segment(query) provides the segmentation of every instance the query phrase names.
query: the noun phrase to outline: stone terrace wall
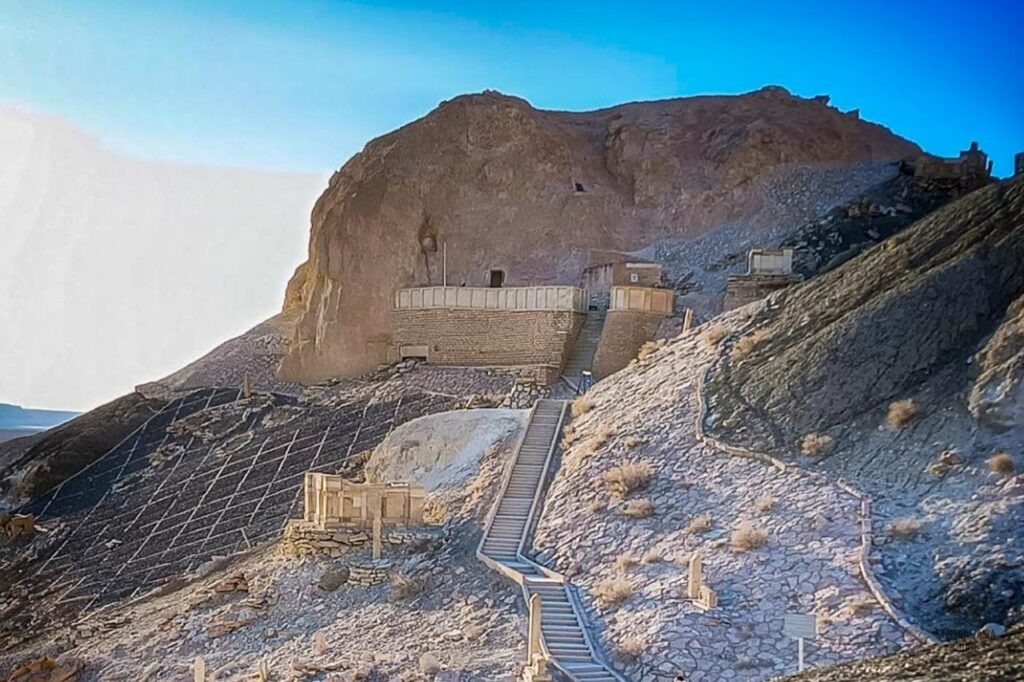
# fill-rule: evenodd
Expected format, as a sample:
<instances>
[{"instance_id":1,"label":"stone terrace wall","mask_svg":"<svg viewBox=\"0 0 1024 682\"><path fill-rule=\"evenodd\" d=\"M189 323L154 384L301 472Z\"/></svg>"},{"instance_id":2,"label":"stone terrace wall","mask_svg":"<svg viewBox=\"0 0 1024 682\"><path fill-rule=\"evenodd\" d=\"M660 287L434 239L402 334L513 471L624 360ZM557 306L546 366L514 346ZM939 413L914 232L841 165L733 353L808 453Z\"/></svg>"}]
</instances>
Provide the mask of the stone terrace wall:
<instances>
[{"instance_id":1,"label":"stone terrace wall","mask_svg":"<svg viewBox=\"0 0 1024 682\"><path fill-rule=\"evenodd\" d=\"M613 310L607 313L605 324L594 359L593 370L596 378L604 378L620 370L636 357L640 348L644 343L653 339L664 318L664 315L631 311Z\"/></svg>"},{"instance_id":2,"label":"stone terrace wall","mask_svg":"<svg viewBox=\"0 0 1024 682\"><path fill-rule=\"evenodd\" d=\"M445 365L505 367L547 365L561 369L585 319L583 314L565 310L555 311L436 309L392 310L393 354L397 357L401 346L427 346L427 363Z\"/></svg>"}]
</instances>

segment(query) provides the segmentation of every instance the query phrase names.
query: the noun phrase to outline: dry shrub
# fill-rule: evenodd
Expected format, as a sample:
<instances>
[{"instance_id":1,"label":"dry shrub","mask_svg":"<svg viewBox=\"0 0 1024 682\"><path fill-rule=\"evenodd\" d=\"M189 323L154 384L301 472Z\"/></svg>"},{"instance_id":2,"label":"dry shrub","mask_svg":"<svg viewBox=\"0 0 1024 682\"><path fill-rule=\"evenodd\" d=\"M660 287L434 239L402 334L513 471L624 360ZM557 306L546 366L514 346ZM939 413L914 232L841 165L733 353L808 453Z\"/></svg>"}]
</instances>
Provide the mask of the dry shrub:
<instances>
[{"instance_id":1,"label":"dry shrub","mask_svg":"<svg viewBox=\"0 0 1024 682\"><path fill-rule=\"evenodd\" d=\"M643 344L639 350L637 356L637 360L641 362L645 360L656 352L662 345L653 341L648 341Z\"/></svg>"},{"instance_id":2,"label":"dry shrub","mask_svg":"<svg viewBox=\"0 0 1024 682\"><path fill-rule=\"evenodd\" d=\"M762 514L770 512L773 508L776 500L770 495L765 495L757 498L754 502L754 508L757 513Z\"/></svg>"},{"instance_id":3,"label":"dry shrub","mask_svg":"<svg viewBox=\"0 0 1024 682\"><path fill-rule=\"evenodd\" d=\"M431 653L427 652L421 655L419 659L419 664L420 672L425 675L434 675L442 671L442 667L437 656Z\"/></svg>"},{"instance_id":4,"label":"dry shrub","mask_svg":"<svg viewBox=\"0 0 1024 682\"><path fill-rule=\"evenodd\" d=\"M739 339L733 348L731 354L731 358L734 362L739 361L749 356L754 350L760 344L770 337L770 332L765 329L761 329Z\"/></svg>"},{"instance_id":5,"label":"dry shrub","mask_svg":"<svg viewBox=\"0 0 1024 682\"><path fill-rule=\"evenodd\" d=\"M723 325L715 323L711 325L702 333L701 338L703 342L707 347L712 348L717 347L728 334L727 330Z\"/></svg>"},{"instance_id":6,"label":"dry shrub","mask_svg":"<svg viewBox=\"0 0 1024 682\"><path fill-rule=\"evenodd\" d=\"M1015 462L1013 457L1007 452L999 452L986 461L990 471L1001 476L1009 476L1015 474Z\"/></svg>"},{"instance_id":7,"label":"dry shrub","mask_svg":"<svg viewBox=\"0 0 1024 682\"><path fill-rule=\"evenodd\" d=\"M577 457L580 464L587 460L608 442L611 437L615 435L615 429L608 426L602 426L596 433L581 444L577 451Z\"/></svg>"},{"instance_id":8,"label":"dry shrub","mask_svg":"<svg viewBox=\"0 0 1024 682\"><path fill-rule=\"evenodd\" d=\"M827 453L831 448L834 442L832 437L826 434L812 433L805 435L801 442L801 450L804 455L810 457L820 457Z\"/></svg>"},{"instance_id":9,"label":"dry shrub","mask_svg":"<svg viewBox=\"0 0 1024 682\"><path fill-rule=\"evenodd\" d=\"M687 527L687 532L693 535L697 535L705 533L712 527L712 517L708 514L703 514L693 517Z\"/></svg>"},{"instance_id":10,"label":"dry shrub","mask_svg":"<svg viewBox=\"0 0 1024 682\"><path fill-rule=\"evenodd\" d=\"M409 576L397 572L392 578L390 586L389 599L392 601L400 601L413 598L423 592L425 587L421 581Z\"/></svg>"},{"instance_id":11,"label":"dry shrub","mask_svg":"<svg viewBox=\"0 0 1024 682\"><path fill-rule=\"evenodd\" d=\"M757 528L747 521L743 521L739 525L731 534L730 543L734 551L739 552L745 552L752 551L764 546L767 542L768 538L768 530Z\"/></svg>"},{"instance_id":12,"label":"dry shrub","mask_svg":"<svg viewBox=\"0 0 1024 682\"><path fill-rule=\"evenodd\" d=\"M886 421L889 427L895 429L901 428L906 425L918 415L919 411L918 407L912 399L906 399L890 403Z\"/></svg>"},{"instance_id":13,"label":"dry shrub","mask_svg":"<svg viewBox=\"0 0 1024 682\"><path fill-rule=\"evenodd\" d=\"M907 541L915 539L921 531L922 525L918 519L910 517L905 517L896 519L890 523L887 529L887 534L891 539Z\"/></svg>"},{"instance_id":14,"label":"dry shrub","mask_svg":"<svg viewBox=\"0 0 1024 682\"><path fill-rule=\"evenodd\" d=\"M563 451L567 450L576 442L578 435L575 428L575 425L571 424L564 428L561 443L561 447Z\"/></svg>"},{"instance_id":15,"label":"dry shrub","mask_svg":"<svg viewBox=\"0 0 1024 682\"><path fill-rule=\"evenodd\" d=\"M591 514L596 514L604 511L607 507L606 503L600 499L595 499L588 503L587 507L587 511Z\"/></svg>"},{"instance_id":16,"label":"dry shrub","mask_svg":"<svg viewBox=\"0 0 1024 682\"><path fill-rule=\"evenodd\" d=\"M608 605L614 605L621 604L633 596L635 590L632 584L627 580L623 578L612 578L598 582L594 588L595 597L602 603Z\"/></svg>"},{"instance_id":17,"label":"dry shrub","mask_svg":"<svg viewBox=\"0 0 1024 682\"><path fill-rule=\"evenodd\" d=\"M616 570L620 572L624 572L637 565L637 561L633 556L626 554L621 554L616 557L613 564Z\"/></svg>"},{"instance_id":18,"label":"dry shrub","mask_svg":"<svg viewBox=\"0 0 1024 682\"><path fill-rule=\"evenodd\" d=\"M641 562L645 564L653 564L660 563L663 559L663 555L658 550L652 549L646 552L641 558Z\"/></svg>"},{"instance_id":19,"label":"dry shrub","mask_svg":"<svg viewBox=\"0 0 1024 682\"><path fill-rule=\"evenodd\" d=\"M630 450L634 449L645 442L642 438L635 436L630 436L623 440L622 444L625 449Z\"/></svg>"},{"instance_id":20,"label":"dry shrub","mask_svg":"<svg viewBox=\"0 0 1024 682\"><path fill-rule=\"evenodd\" d=\"M648 498L641 498L640 499L632 500L626 503L622 509L621 514L627 517L636 519L649 517L653 511L653 504Z\"/></svg>"},{"instance_id":21,"label":"dry shrub","mask_svg":"<svg viewBox=\"0 0 1024 682\"><path fill-rule=\"evenodd\" d=\"M845 603L844 607L847 613L853 616L857 616L862 615L876 608L878 604L874 598L865 595L851 598Z\"/></svg>"},{"instance_id":22,"label":"dry shrub","mask_svg":"<svg viewBox=\"0 0 1024 682\"><path fill-rule=\"evenodd\" d=\"M626 462L607 471L604 476L605 485L609 493L613 498L622 499L635 492L645 489L648 485L653 475L653 469L648 462Z\"/></svg>"},{"instance_id":23,"label":"dry shrub","mask_svg":"<svg viewBox=\"0 0 1024 682\"><path fill-rule=\"evenodd\" d=\"M585 397L574 399L571 405L570 410L573 417L578 418L590 411L593 407L593 404L591 400Z\"/></svg>"},{"instance_id":24,"label":"dry shrub","mask_svg":"<svg viewBox=\"0 0 1024 682\"><path fill-rule=\"evenodd\" d=\"M639 659L644 652L646 648L644 641L638 637L627 637L615 645L615 654L618 659L623 662L628 663L634 662Z\"/></svg>"}]
</instances>

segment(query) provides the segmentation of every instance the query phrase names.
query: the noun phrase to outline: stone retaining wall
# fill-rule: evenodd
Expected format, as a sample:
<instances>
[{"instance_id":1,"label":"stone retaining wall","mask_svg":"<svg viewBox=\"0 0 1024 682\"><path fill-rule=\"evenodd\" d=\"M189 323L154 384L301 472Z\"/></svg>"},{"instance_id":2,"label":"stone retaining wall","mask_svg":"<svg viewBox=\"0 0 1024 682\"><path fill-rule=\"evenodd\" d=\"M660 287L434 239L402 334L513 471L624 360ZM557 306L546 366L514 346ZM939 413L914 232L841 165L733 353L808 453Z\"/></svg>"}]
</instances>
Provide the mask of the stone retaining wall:
<instances>
[{"instance_id":1,"label":"stone retaining wall","mask_svg":"<svg viewBox=\"0 0 1024 682\"><path fill-rule=\"evenodd\" d=\"M278 550L283 555L296 557L319 556L337 558L355 548L365 547L371 544L372 538L368 531L353 529L322 530L313 525L301 520L292 520L286 526ZM404 530L388 529L383 532L381 539L384 546L395 546L408 544L421 539L433 537L434 533L428 530Z\"/></svg>"},{"instance_id":2,"label":"stone retaining wall","mask_svg":"<svg viewBox=\"0 0 1024 682\"><path fill-rule=\"evenodd\" d=\"M560 371L585 318L585 314L563 310L534 311L445 309L404 309L392 311L392 353L396 361L401 347L423 347L429 364L466 366L512 367L534 365L548 365Z\"/></svg>"},{"instance_id":3,"label":"stone retaining wall","mask_svg":"<svg viewBox=\"0 0 1024 682\"><path fill-rule=\"evenodd\" d=\"M611 375L628 365L630 361L634 359L643 344L653 339L664 318L661 314L619 310L609 310L594 358L593 371L596 378L600 379Z\"/></svg>"}]
</instances>

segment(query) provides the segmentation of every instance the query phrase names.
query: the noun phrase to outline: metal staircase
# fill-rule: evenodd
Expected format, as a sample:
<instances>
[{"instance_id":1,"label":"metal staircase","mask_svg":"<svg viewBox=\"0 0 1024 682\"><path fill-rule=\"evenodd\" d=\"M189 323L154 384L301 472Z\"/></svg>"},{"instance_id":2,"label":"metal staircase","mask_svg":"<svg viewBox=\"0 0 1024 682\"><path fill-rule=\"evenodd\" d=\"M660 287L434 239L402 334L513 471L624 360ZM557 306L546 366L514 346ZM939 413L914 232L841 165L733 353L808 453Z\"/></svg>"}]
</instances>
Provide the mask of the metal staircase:
<instances>
[{"instance_id":1,"label":"metal staircase","mask_svg":"<svg viewBox=\"0 0 1024 682\"><path fill-rule=\"evenodd\" d=\"M607 665L599 654L583 619L583 611L575 591L562 575L535 562L523 553L541 510L545 482L566 410L566 401L540 400L534 407L525 433L505 474L500 495L488 519L477 554L479 560L519 584L528 604L534 594L540 598L541 619L540 642L544 658L570 678L582 682L626 682L624 678Z\"/></svg>"}]
</instances>

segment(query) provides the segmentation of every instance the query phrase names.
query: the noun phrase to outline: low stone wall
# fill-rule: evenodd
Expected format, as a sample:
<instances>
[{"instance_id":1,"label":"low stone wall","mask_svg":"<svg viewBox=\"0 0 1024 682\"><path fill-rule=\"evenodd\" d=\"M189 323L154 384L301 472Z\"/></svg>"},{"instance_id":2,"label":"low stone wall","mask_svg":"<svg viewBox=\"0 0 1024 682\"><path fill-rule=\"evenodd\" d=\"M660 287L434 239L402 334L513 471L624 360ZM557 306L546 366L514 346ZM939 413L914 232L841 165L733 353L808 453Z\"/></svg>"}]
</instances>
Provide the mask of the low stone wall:
<instances>
[{"instance_id":1,"label":"low stone wall","mask_svg":"<svg viewBox=\"0 0 1024 682\"><path fill-rule=\"evenodd\" d=\"M429 309L397 309L392 311L392 360L398 360L402 347L422 349L429 364L464 366L495 367L546 366L553 368L552 375L557 376L585 319L585 314L566 310L502 310L433 308Z\"/></svg>"},{"instance_id":2,"label":"low stone wall","mask_svg":"<svg viewBox=\"0 0 1024 682\"><path fill-rule=\"evenodd\" d=\"M293 520L286 525L282 539L279 543L278 550L283 555L297 557L318 556L336 558L355 548L369 546L372 540L370 532L358 529L344 529L322 530L307 522L300 520ZM431 530L395 529L384 529L381 538L384 547L408 544L421 539L433 537Z\"/></svg>"},{"instance_id":3,"label":"low stone wall","mask_svg":"<svg viewBox=\"0 0 1024 682\"><path fill-rule=\"evenodd\" d=\"M801 280L797 278L785 275L741 275L728 278L724 303L724 310L728 311L748 304L761 299L776 291L781 290Z\"/></svg>"},{"instance_id":4,"label":"low stone wall","mask_svg":"<svg viewBox=\"0 0 1024 682\"><path fill-rule=\"evenodd\" d=\"M530 409L540 399L549 397L552 391L546 384L551 382L539 382L528 379L517 379L512 389L502 402L500 406L505 408L518 409Z\"/></svg>"},{"instance_id":5,"label":"low stone wall","mask_svg":"<svg viewBox=\"0 0 1024 682\"><path fill-rule=\"evenodd\" d=\"M393 562L387 559L381 559L376 561L354 562L348 566L348 584L360 587L371 587L389 582Z\"/></svg>"},{"instance_id":6,"label":"low stone wall","mask_svg":"<svg viewBox=\"0 0 1024 682\"><path fill-rule=\"evenodd\" d=\"M595 377L599 379L613 374L628 365L635 357L643 344L653 339L664 318L661 314L631 311L611 310L607 314L605 323L594 358L593 369Z\"/></svg>"}]
</instances>

